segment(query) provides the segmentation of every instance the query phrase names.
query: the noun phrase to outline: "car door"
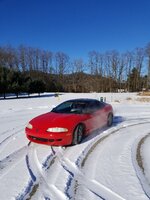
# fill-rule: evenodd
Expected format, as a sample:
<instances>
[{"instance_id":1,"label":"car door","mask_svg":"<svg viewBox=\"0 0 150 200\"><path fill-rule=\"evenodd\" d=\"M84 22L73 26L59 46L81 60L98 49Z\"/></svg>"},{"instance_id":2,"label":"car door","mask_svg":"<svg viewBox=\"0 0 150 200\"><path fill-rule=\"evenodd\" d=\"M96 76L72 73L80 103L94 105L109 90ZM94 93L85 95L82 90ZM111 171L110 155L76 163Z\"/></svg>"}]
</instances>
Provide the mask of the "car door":
<instances>
[{"instance_id":1,"label":"car door","mask_svg":"<svg viewBox=\"0 0 150 200\"><path fill-rule=\"evenodd\" d=\"M106 116L104 108L105 107L103 103L98 101L93 101L90 106L92 118L92 126L93 130L97 129L104 126L106 122Z\"/></svg>"},{"instance_id":2,"label":"car door","mask_svg":"<svg viewBox=\"0 0 150 200\"><path fill-rule=\"evenodd\" d=\"M87 114L83 115L86 117L85 121L84 121L86 125L86 130L87 128L86 132L87 134L91 132L99 127L99 120L100 116L99 118L100 112L98 110L97 106L99 105L95 104L95 101L90 101L92 102L89 102L86 108L85 113Z\"/></svg>"}]
</instances>

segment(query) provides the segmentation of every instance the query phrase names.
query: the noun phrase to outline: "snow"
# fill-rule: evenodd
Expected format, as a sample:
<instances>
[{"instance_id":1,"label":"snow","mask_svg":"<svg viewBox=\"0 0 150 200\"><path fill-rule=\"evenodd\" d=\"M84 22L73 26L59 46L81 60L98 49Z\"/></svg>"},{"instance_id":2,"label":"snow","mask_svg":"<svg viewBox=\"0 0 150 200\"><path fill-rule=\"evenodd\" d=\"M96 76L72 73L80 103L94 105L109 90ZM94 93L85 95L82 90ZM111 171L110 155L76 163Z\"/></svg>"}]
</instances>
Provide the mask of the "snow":
<instances>
[{"instance_id":1,"label":"snow","mask_svg":"<svg viewBox=\"0 0 150 200\"><path fill-rule=\"evenodd\" d=\"M134 93L63 93L56 97L52 94L45 94L39 97L0 100L0 192L0 200L28 200L26 199L39 200L43 199L46 200L65 200L69 199L78 200L96 200L100 199L111 200L146 200L150 199L150 166L149 162L150 158L150 103L147 101L140 101L141 97ZM112 104L115 116L113 126L110 128L105 127L94 132L83 140L81 144L65 148L59 147L53 147L31 143L30 144L25 135L24 129L29 120L36 116L49 111L55 106L68 99L81 98L83 97L100 99L100 97L104 97L108 103Z\"/></svg>"}]
</instances>

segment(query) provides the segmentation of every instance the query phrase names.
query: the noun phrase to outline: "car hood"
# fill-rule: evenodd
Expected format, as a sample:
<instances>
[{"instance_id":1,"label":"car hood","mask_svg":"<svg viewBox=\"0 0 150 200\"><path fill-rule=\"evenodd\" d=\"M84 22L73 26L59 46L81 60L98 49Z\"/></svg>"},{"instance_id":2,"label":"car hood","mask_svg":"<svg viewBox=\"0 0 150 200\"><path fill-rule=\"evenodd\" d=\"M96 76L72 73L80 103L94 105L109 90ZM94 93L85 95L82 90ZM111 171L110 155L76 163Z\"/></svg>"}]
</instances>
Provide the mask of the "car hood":
<instances>
[{"instance_id":1,"label":"car hood","mask_svg":"<svg viewBox=\"0 0 150 200\"><path fill-rule=\"evenodd\" d=\"M83 117L82 115L74 114L70 114L60 113L48 112L50 113L43 114L31 120L30 122L33 126L34 127L42 129L46 129L47 131L47 128L54 127L65 127L72 126L80 121Z\"/></svg>"}]
</instances>

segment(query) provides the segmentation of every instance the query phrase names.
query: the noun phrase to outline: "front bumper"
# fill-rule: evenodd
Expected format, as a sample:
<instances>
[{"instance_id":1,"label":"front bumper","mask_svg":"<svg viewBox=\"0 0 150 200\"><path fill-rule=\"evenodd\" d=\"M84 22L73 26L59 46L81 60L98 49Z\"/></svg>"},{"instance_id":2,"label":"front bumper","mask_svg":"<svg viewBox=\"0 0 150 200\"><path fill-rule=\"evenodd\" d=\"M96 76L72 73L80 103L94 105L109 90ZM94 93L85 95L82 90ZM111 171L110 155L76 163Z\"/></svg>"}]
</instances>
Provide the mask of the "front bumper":
<instances>
[{"instance_id":1,"label":"front bumper","mask_svg":"<svg viewBox=\"0 0 150 200\"><path fill-rule=\"evenodd\" d=\"M25 130L27 138L32 142L38 143L40 144L44 144L52 146L63 146L70 145L72 142L72 133L68 132L62 133L52 133L41 131L41 130L37 132L35 130L31 130L27 128Z\"/></svg>"}]
</instances>

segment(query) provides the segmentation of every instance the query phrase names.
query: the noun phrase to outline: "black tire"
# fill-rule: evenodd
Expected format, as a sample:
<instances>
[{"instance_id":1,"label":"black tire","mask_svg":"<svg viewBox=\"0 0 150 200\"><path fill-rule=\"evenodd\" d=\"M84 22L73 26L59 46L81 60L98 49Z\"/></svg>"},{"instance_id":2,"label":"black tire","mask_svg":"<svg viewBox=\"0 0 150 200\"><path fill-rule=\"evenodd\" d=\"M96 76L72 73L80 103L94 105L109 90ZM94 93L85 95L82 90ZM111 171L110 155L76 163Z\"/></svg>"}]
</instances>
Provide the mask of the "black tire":
<instances>
[{"instance_id":1,"label":"black tire","mask_svg":"<svg viewBox=\"0 0 150 200\"><path fill-rule=\"evenodd\" d=\"M113 122L113 114L111 113L109 113L107 120L107 126L110 127L112 126Z\"/></svg>"},{"instance_id":2,"label":"black tire","mask_svg":"<svg viewBox=\"0 0 150 200\"><path fill-rule=\"evenodd\" d=\"M84 126L82 124L78 124L80 125L77 125L75 129L73 134L72 145L75 145L80 143L83 137L84 131Z\"/></svg>"}]
</instances>

